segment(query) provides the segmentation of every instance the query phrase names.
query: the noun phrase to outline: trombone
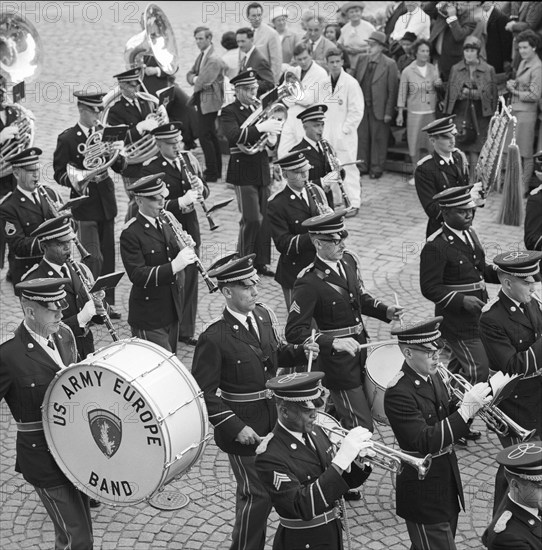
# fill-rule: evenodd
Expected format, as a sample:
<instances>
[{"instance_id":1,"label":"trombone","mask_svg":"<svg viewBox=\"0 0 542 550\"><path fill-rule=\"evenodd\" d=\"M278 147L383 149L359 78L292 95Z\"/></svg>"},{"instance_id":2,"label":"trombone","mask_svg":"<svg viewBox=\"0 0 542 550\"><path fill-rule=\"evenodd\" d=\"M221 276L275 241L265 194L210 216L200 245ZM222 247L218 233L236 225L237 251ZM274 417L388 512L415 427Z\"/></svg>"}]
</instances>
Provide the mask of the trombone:
<instances>
[{"instance_id":1,"label":"trombone","mask_svg":"<svg viewBox=\"0 0 542 550\"><path fill-rule=\"evenodd\" d=\"M522 442L531 438L534 434L536 430L528 430L522 427L504 413L494 404L490 403L482 407L477 413L487 426L491 430L501 437L509 435L519 438ZM437 371L443 381L453 395L460 401L462 401L464 394L473 387L462 375L450 372L442 363L438 363L437 367Z\"/></svg>"},{"instance_id":2,"label":"trombone","mask_svg":"<svg viewBox=\"0 0 542 550\"><path fill-rule=\"evenodd\" d=\"M360 462L369 462L396 474L400 474L405 463L417 470L419 479L423 480L426 476L432 464L432 458L431 454L427 454L424 458L418 458L374 441L369 441L370 445L368 448L372 450L376 453L376 457L360 457ZM333 445L338 448L340 444L349 431L344 428L332 417L325 413L319 411L316 423L329 435Z\"/></svg>"}]
</instances>

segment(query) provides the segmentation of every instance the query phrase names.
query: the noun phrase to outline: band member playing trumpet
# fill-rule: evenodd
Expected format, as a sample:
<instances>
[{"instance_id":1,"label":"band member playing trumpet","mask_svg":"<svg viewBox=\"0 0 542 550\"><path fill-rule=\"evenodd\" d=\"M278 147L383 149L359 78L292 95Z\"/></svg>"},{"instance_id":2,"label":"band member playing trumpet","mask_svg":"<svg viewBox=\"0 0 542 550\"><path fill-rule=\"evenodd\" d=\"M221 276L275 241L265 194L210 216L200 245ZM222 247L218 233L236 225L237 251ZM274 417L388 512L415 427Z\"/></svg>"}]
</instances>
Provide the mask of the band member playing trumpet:
<instances>
[{"instance_id":1,"label":"band member playing trumpet","mask_svg":"<svg viewBox=\"0 0 542 550\"><path fill-rule=\"evenodd\" d=\"M368 335L361 316L367 315L385 322L399 319L403 312L400 306L388 306L371 296L366 290L360 275L360 259L346 248L345 241L348 235L344 223L345 208L330 213L307 219L302 224L308 231L316 252L315 260L300 273L294 286L292 303L290 307L285 332L287 341L299 344L310 338L313 319L320 330L316 338L321 349L316 368L326 374L324 383L329 390L339 418L345 428L350 429L356 426L361 426L373 431L372 416L362 386L365 373L366 349L359 346L367 342Z\"/></svg>"},{"instance_id":2,"label":"band member playing trumpet","mask_svg":"<svg viewBox=\"0 0 542 550\"><path fill-rule=\"evenodd\" d=\"M237 482L236 501L236 515L230 550L263 550L265 543L266 524L272 505L268 495L255 471L255 450L261 439L273 429L277 418L274 404L265 383L275 375L279 367L302 366L310 350L317 354L318 346L309 342L301 346L283 343L278 336L278 323L274 314L268 307L257 301L259 279L252 255L238 259L233 255L217 260L209 270L209 276L216 277L219 288L227 303L221 316L213 320L199 337L192 365L192 373L203 391L217 446L227 453Z\"/></svg>"},{"instance_id":3,"label":"band member playing trumpet","mask_svg":"<svg viewBox=\"0 0 542 550\"><path fill-rule=\"evenodd\" d=\"M275 246L280 253L277 265L275 279L282 287L287 309L291 304L294 284L298 274L313 261L316 251L308 233L308 229L301 224L306 220L323 213L329 208L326 196L321 188L308 181L310 166L303 152L297 151L277 160L274 165L279 165L286 180L286 186L270 199L268 207L268 217Z\"/></svg>"},{"instance_id":4,"label":"band member playing trumpet","mask_svg":"<svg viewBox=\"0 0 542 550\"><path fill-rule=\"evenodd\" d=\"M63 308L67 307L65 286L70 282L66 279L46 278L17 283L17 291L25 318L14 332L14 336L0 346L0 400L5 399L17 426L17 457L15 468L34 489L45 507L55 529L55 550L70 548L84 550L93 550L93 539L91 517L88 497L75 488L58 466L48 448L43 428L41 407L48 385L60 370L77 360L77 353L74 337L69 328L61 322Z\"/></svg>"},{"instance_id":5,"label":"band member playing trumpet","mask_svg":"<svg viewBox=\"0 0 542 550\"><path fill-rule=\"evenodd\" d=\"M177 219L195 242L195 251L199 256L201 243L201 238L199 222L195 206L200 197L207 198L209 194L209 190L202 180L202 172L199 162L191 152L183 151L182 122L171 122L155 128L151 133L155 138L160 154L143 163L142 176L148 176L163 172L162 178L166 186L168 193L166 197L167 201L177 201L179 208L176 213ZM184 271L184 284L182 290L182 313L179 322L179 340L190 345L197 344L194 338L198 298L198 271L196 265L190 264Z\"/></svg>"},{"instance_id":6,"label":"band member playing trumpet","mask_svg":"<svg viewBox=\"0 0 542 550\"><path fill-rule=\"evenodd\" d=\"M372 434L364 428L356 427L344 438L337 453L333 456L331 443L325 432L315 423L317 408L323 405L321 381L324 375L321 371L281 376L268 381L266 385L274 394L277 408L278 420L273 430L262 442L256 451L256 470L279 516L279 524L273 544L273 550L288 550L294 548L324 548L338 550L343 549L343 540L344 504L340 498L352 487L357 487L365 481L371 472L370 467L359 465L355 460L371 452L368 446Z\"/></svg>"},{"instance_id":7,"label":"band member playing trumpet","mask_svg":"<svg viewBox=\"0 0 542 550\"><path fill-rule=\"evenodd\" d=\"M90 254L86 262L95 278L115 271L115 248L114 221L117 211L114 183L107 170L89 173L84 164L86 154L82 151L90 137L98 130L99 116L103 109L103 93L96 94L77 91L73 93L77 100L77 106L79 114L79 120L77 124L67 129L59 135L53 159L54 178L60 185L71 188L71 199L86 194L88 198L72 209L73 218L78 222L78 230L80 241ZM125 158L119 154L111 168L119 172L125 167ZM105 293L109 304L114 305L114 288ZM111 156L122 147L121 143L112 144ZM120 313L111 310L111 318L120 320ZM88 185L82 185L86 179Z\"/></svg>"},{"instance_id":8,"label":"band member playing trumpet","mask_svg":"<svg viewBox=\"0 0 542 550\"><path fill-rule=\"evenodd\" d=\"M238 247L239 253L244 256L252 253L256 254L255 263L257 271L262 275L271 276L275 275L268 266L271 260L271 238L267 215L270 180L269 160L264 141L261 149L252 154L243 153L238 144L247 145L259 142L266 134L271 135L281 133L282 125L280 121L269 118L243 129L241 127L251 114L257 102L256 95L258 88L257 76L254 70L247 70L231 79L231 84L235 86L236 101L226 106L222 111L220 117L223 132L227 139L230 147L230 158L227 172L226 181L234 185L241 217Z\"/></svg>"},{"instance_id":9,"label":"band member playing trumpet","mask_svg":"<svg viewBox=\"0 0 542 550\"><path fill-rule=\"evenodd\" d=\"M416 550L428 549L455 550L455 537L460 506L465 507L460 475L453 445L459 437L463 437L469 432L469 422L481 408L491 400L489 385L485 382L478 383L465 392L461 403L456 405L451 402L446 388L440 377L436 375L439 356L443 344L440 340L439 326L444 318L436 317L407 327L391 331L398 339L399 346L405 358L401 371L390 383L385 393L384 404L386 414L401 450L416 457L424 457L430 452L433 456L431 467L425 479L419 481L417 471L407 464L396 479L396 514L405 520L412 546Z\"/></svg>"},{"instance_id":10,"label":"band member playing trumpet","mask_svg":"<svg viewBox=\"0 0 542 550\"><path fill-rule=\"evenodd\" d=\"M179 320L182 314L182 285L184 277L183 270L196 261L196 255L192 248L187 246L181 249L168 224L163 224L159 217L160 210L164 208L168 190L163 180L164 172L142 178L127 188L133 194L139 209L135 217L126 223L120 236L120 252L125 269L133 285L130 294L128 320L133 335L151 341L175 353L177 348Z\"/></svg>"},{"instance_id":11,"label":"band member playing trumpet","mask_svg":"<svg viewBox=\"0 0 542 550\"><path fill-rule=\"evenodd\" d=\"M542 379L540 375L542 367L542 305L535 292L536 281L540 281L540 268L541 252L522 250L499 254L493 259L501 286L499 294L482 309L480 320L480 335L492 369L506 373L523 375L523 379L518 382L512 395L499 404L502 411L527 430L536 429L535 439L541 440L542 434ZM496 476L495 487L494 514L508 489L502 466ZM519 443L519 440L509 436L499 437L504 447L514 443Z\"/></svg>"},{"instance_id":12,"label":"band member playing trumpet","mask_svg":"<svg viewBox=\"0 0 542 550\"><path fill-rule=\"evenodd\" d=\"M49 204L37 191L37 185L40 179L40 157L42 150L36 147L24 150L11 158L10 162L17 187L0 202L0 224L9 248L8 257L12 280L14 286L20 281L22 276L34 265L40 262L43 255L38 242L31 234L44 220L53 218L54 214ZM44 187L52 202L62 202L60 197L52 188Z\"/></svg>"}]
</instances>

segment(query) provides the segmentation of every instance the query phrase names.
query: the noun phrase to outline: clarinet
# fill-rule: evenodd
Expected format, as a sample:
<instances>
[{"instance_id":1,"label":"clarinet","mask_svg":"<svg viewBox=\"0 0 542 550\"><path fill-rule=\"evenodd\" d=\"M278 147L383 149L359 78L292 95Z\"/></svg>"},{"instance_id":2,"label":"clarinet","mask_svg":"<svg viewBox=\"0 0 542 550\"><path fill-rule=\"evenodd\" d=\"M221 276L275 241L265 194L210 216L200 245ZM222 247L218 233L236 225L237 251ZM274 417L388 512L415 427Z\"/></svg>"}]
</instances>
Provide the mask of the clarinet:
<instances>
[{"instance_id":1,"label":"clarinet","mask_svg":"<svg viewBox=\"0 0 542 550\"><path fill-rule=\"evenodd\" d=\"M327 214L334 211L329 205L324 203L315 188L315 184L308 181L307 180L304 184L306 190L313 200L315 204L318 211L318 215L322 215Z\"/></svg>"},{"instance_id":2,"label":"clarinet","mask_svg":"<svg viewBox=\"0 0 542 550\"><path fill-rule=\"evenodd\" d=\"M91 287L92 289L90 282L76 262L71 257L66 260L70 265L78 277L81 283L84 290L87 301L91 300L95 301L90 291ZM113 341L118 341L119 339L111 320L107 312L104 307L104 313L99 315L103 320L105 325L111 336Z\"/></svg>"},{"instance_id":3,"label":"clarinet","mask_svg":"<svg viewBox=\"0 0 542 550\"><path fill-rule=\"evenodd\" d=\"M173 232L180 249L187 247L193 248L195 247L195 243L191 236L185 231L180 223L171 212L166 211L165 209L160 209L160 217L169 225ZM201 261L196 254L196 266L208 287L210 294L218 290L218 286L212 281Z\"/></svg>"},{"instance_id":4,"label":"clarinet","mask_svg":"<svg viewBox=\"0 0 542 550\"><path fill-rule=\"evenodd\" d=\"M332 153L330 145L326 139L321 139L320 142L323 148L324 153L329 164L333 172L336 172L338 179L338 185L346 208L351 208L351 202L344 188L343 182L340 176L341 166L336 156Z\"/></svg>"}]
</instances>

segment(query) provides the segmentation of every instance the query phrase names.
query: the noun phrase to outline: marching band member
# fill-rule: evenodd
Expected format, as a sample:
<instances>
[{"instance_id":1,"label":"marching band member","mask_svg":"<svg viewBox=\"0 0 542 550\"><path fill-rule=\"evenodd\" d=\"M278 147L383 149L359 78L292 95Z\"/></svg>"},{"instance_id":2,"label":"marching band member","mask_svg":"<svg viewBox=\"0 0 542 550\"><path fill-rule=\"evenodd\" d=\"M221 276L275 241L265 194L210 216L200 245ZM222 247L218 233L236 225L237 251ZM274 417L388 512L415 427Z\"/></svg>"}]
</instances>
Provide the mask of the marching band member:
<instances>
[{"instance_id":1,"label":"marching band member","mask_svg":"<svg viewBox=\"0 0 542 550\"><path fill-rule=\"evenodd\" d=\"M501 402L499 408L514 421L527 430L536 429L535 439L541 440L542 434L542 378L540 374L542 367L542 317L541 304L535 295L535 283L540 280L540 263L542 252L520 250L501 254L493 259L501 286L498 296L483 307L480 319L480 335L492 369L510 374L518 374L523 377L517 384L512 395ZM497 474L495 482L494 514L505 495L507 485L501 465ZM500 436L503 448L520 441L516 438L509 436Z\"/></svg>"},{"instance_id":2,"label":"marching band member","mask_svg":"<svg viewBox=\"0 0 542 550\"><path fill-rule=\"evenodd\" d=\"M465 393L462 402L457 406L451 403L447 390L440 376L436 375L438 361L441 348L439 325L444 318L436 317L408 327L390 331L398 337L399 346L405 358L401 371L389 384L384 397L385 412L401 450L416 457L424 457L430 452L432 456L431 467L425 479L419 481L417 471L407 464L396 479L396 514L405 520L413 550L422 550L432 548L442 550L455 550L455 537L460 506L464 507L462 485L453 443L469 432L469 422L483 405L490 401L490 388L486 382L478 383Z\"/></svg>"},{"instance_id":3,"label":"marching band member","mask_svg":"<svg viewBox=\"0 0 542 550\"><path fill-rule=\"evenodd\" d=\"M93 546L92 526L88 497L74 487L59 468L48 448L43 428L41 407L48 385L60 370L78 359L74 336L68 327L61 322L63 308L67 307L65 287L70 281L60 278L45 278L18 283L16 288L25 318L15 331L13 337L0 345L0 400L4 398L17 425L17 456L15 468L34 489L45 507L54 525L56 550L71 548L81 550L91 550Z\"/></svg>"},{"instance_id":4,"label":"marching band member","mask_svg":"<svg viewBox=\"0 0 542 550\"><path fill-rule=\"evenodd\" d=\"M160 210L165 207L165 198L169 192L163 180L164 173L158 173L141 179L127 188L134 196L139 209L135 217L126 223L120 236L120 251L125 270L133 285L130 294L128 320L133 336L149 340L175 353L177 348L179 320L182 314L182 285L185 274L180 275L187 266L195 262L197 256L191 247L185 247L179 251L180 246L168 224L161 221L159 217Z\"/></svg>"},{"instance_id":5,"label":"marching band member","mask_svg":"<svg viewBox=\"0 0 542 550\"><path fill-rule=\"evenodd\" d=\"M0 217L2 229L9 247L8 258L12 280L14 286L20 281L23 274L40 261L42 256L38 240L30 235L43 221L55 216L46 200L41 196L36 187L41 177L40 156L43 150L33 147L22 151L10 159L16 184L15 191L5 196L0 205ZM44 186L47 193L54 203L62 202L59 196L53 189Z\"/></svg>"},{"instance_id":6,"label":"marching band member","mask_svg":"<svg viewBox=\"0 0 542 550\"><path fill-rule=\"evenodd\" d=\"M245 256L252 253L256 253L255 266L260 275L274 276L268 265L271 260L270 231L267 219L267 207L269 195L270 175L268 154L264 146L254 154L245 154L237 144L247 145L256 143L267 134L277 134L281 132L282 124L279 120L268 119L250 126L242 130L241 126L253 112L258 87L256 73L252 70L247 70L232 78L230 82L235 86L236 100L222 109L220 120L223 132L230 146L230 158L227 171L226 181L234 185L241 217L238 248L240 255Z\"/></svg>"},{"instance_id":7,"label":"marching band member","mask_svg":"<svg viewBox=\"0 0 542 550\"><path fill-rule=\"evenodd\" d=\"M345 505L339 500L352 487L358 487L367 479L371 471L370 467L357 465L354 461L369 452L367 446L372 434L363 427L354 428L342 441L339 451L333 456L331 442L323 430L315 424L317 408L323 405L321 381L324 375L321 371L281 376L268 381L266 385L275 395L278 419L273 431L264 439L256 451L256 470L279 516L279 524L273 544L273 550L289 550L293 548L326 548L332 550L343 549L342 523L347 519L341 516Z\"/></svg>"},{"instance_id":8,"label":"marching band member","mask_svg":"<svg viewBox=\"0 0 542 550\"><path fill-rule=\"evenodd\" d=\"M77 106L80 120L73 126L59 134L53 160L54 178L61 186L71 188L71 198L87 195L87 199L72 209L73 218L78 222L78 230L80 241L92 256L85 261L95 278L115 271L115 248L114 221L118 211L116 200L114 183L107 170L98 173L89 180L85 190L79 183L70 179L69 164L79 170L85 170L84 163L85 155L79 151L79 144L85 144L90 135L94 133L99 122L99 115L103 108L103 93L98 94L75 91L73 95L77 98ZM125 165L125 158L120 154L112 167L116 171L121 171ZM115 302L113 288L106 293L108 301L112 306ZM120 313L112 310L110 315L112 319L120 319ZM122 144L119 143L114 146L118 149Z\"/></svg>"},{"instance_id":9,"label":"marching band member","mask_svg":"<svg viewBox=\"0 0 542 550\"><path fill-rule=\"evenodd\" d=\"M314 260L315 250L307 230L302 224L306 220L321 213L314 199L318 198L322 209L327 205L327 199L320 187L312 184L312 190L315 196L307 192L308 176L310 169L310 165L303 152L297 151L277 160L275 164L280 166L286 179L286 184L284 188L270 199L268 207L268 217L275 245L280 254L277 265L275 279L282 287L287 309L291 306L294 283L298 274Z\"/></svg>"},{"instance_id":10,"label":"marching band member","mask_svg":"<svg viewBox=\"0 0 542 550\"><path fill-rule=\"evenodd\" d=\"M542 443L521 443L503 449L497 456L497 461L504 469L506 477L509 483L509 490L507 496L482 537L482 541L489 550L540 550L542 546Z\"/></svg>"},{"instance_id":11,"label":"marching band member","mask_svg":"<svg viewBox=\"0 0 542 550\"><path fill-rule=\"evenodd\" d=\"M176 216L178 220L195 242L195 252L199 256L201 244L200 226L195 206L199 196L207 198L209 194L209 190L202 180L202 172L199 162L193 154L187 151L183 151L182 126L181 122L170 122L154 129L151 133L155 138L160 153L143 164L142 175L147 176L163 172L162 177L168 192L165 200L178 202L179 209ZM194 337L196 321L198 297L198 271L196 265L192 264L185 268L181 299L182 313L179 322L179 340L195 347L196 341Z\"/></svg>"},{"instance_id":12,"label":"marching band member","mask_svg":"<svg viewBox=\"0 0 542 550\"><path fill-rule=\"evenodd\" d=\"M303 128L305 134L303 139L292 148L291 152L296 151L302 151L311 166L309 172L309 180L323 189L326 194L328 204L332 209L334 205L332 184L337 186L337 182L340 177L332 168L326 155L321 141L323 136L325 123L325 114L328 109L327 105L321 104L316 104L302 111L296 116L302 122Z\"/></svg>"},{"instance_id":13,"label":"marching band member","mask_svg":"<svg viewBox=\"0 0 542 550\"><path fill-rule=\"evenodd\" d=\"M290 307L285 332L287 341L300 344L310 338L313 318L320 331L316 339L321 349L316 368L325 373L325 385L329 390L338 415L344 427L349 429L359 425L373 431L372 415L362 387L367 350L358 348L360 344L366 344L368 335L362 320L362 314L387 322L401 318L402 308L398 306L388 306L373 297L366 291L360 276L360 259L346 248L345 241L348 235L343 222L345 209L310 218L301 224L306 227L316 250L316 258L300 273L294 286L292 303Z\"/></svg>"},{"instance_id":14,"label":"marching band member","mask_svg":"<svg viewBox=\"0 0 542 550\"><path fill-rule=\"evenodd\" d=\"M18 136L18 127L14 124L18 117L17 111L6 102L7 88L7 83L4 76L0 74L0 152L3 145L6 145L14 138ZM0 172L0 199L12 191L15 186L15 181L11 172L6 174Z\"/></svg>"},{"instance_id":15,"label":"marching band member","mask_svg":"<svg viewBox=\"0 0 542 550\"><path fill-rule=\"evenodd\" d=\"M278 323L274 314L267 306L256 301L259 280L252 255L240 258L230 255L215 262L209 271L209 276L216 277L220 291L225 299L226 305L221 316L212 321L199 337L192 365L192 373L202 390L214 431L215 442L220 449L227 453L237 483L235 524L233 529L231 550L263 550L265 544L266 522L272 506L270 499L255 470L255 450L261 439L273 429L277 418L276 409L265 383L277 373L277 368L302 365L309 350L318 353L318 346L310 342L302 346L282 343L278 335Z\"/></svg>"}]
</instances>

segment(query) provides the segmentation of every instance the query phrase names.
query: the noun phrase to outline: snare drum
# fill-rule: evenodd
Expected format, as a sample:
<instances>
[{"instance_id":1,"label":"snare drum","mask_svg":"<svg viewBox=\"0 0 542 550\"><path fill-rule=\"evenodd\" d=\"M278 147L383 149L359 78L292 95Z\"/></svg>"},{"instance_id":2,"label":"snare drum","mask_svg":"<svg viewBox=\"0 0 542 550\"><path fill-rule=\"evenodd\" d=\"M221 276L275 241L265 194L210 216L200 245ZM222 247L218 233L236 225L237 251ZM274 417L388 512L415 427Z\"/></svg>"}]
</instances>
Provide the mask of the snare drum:
<instances>
[{"instance_id":1,"label":"snare drum","mask_svg":"<svg viewBox=\"0 0 542 550\"><path fill-rule=\"evenodd\" d=\"M149 498L163 486L187 471L201 458L208 437L208 417L201 390L192 376L177 358L165 349L148 341L135 338L114 342L82 361L60 371L47 390L42 409L45 435L51 452L60 468L75 486L90 497L111 505L135 504Z\"/></svg>"},{"instance_id":2,"label":"snare drum","mask_svg":"<svg viewBox=\"0 0 542 550\"><path fill-rule=\"evenodd\" d=\"M404 361L404 357L397 344L388 344L370 348L369 354L366 363L366 374L364 384L364 389L367 400L372 412L373 419L379 423L389 424L388 420L385 414L384 403L384 396L387 386L400 370Z\"/></svg>"}]
</instances>

